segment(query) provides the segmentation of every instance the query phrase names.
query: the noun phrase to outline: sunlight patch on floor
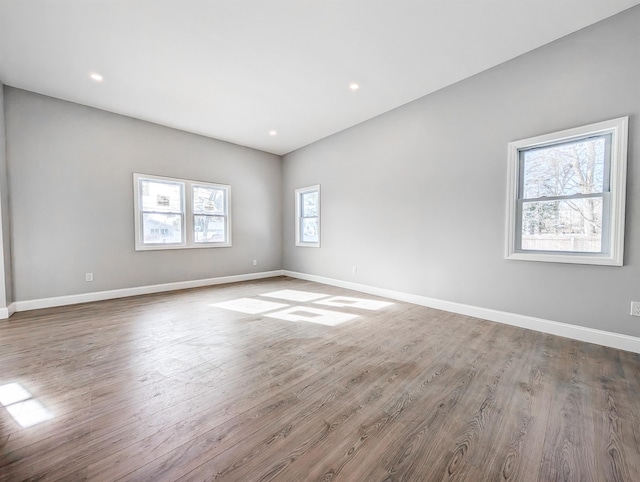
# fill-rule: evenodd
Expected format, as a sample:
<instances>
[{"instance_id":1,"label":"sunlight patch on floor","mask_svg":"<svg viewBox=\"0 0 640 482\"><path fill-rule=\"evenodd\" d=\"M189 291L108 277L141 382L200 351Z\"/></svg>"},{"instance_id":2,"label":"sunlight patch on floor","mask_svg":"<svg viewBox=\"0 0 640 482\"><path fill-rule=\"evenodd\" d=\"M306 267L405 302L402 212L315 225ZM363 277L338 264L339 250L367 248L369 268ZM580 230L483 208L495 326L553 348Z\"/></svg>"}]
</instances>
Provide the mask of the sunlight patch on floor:
<instances>
[{"instance_id":1,"label":"sunlight patch on floor","mask_svg":"<svg viewBox=\"0 0 640 482\"><path fill-rule=\"evenodd\" d=\"M318 304L323 305L337 307L349 307L370 310L379 310L394 304L395 303L390 302L342 296L337 296L319 301L315 301L314 304Z\"/></svg>"},{"instance_id":2,"label":"sunlight patch on floor","mask_svg":"<svg viewBox=\"0 0 640 482\"><path fill-rule=\"evenodd\" d=\"M32 426L53 418L53 414L47 409L37 400L32 397L31 393L26 390L21 384L15 382L0 386L0 404L2 404L18 424L24 428Z\"/></svg>"},{"instance_id":3,"label":"sunlight patch on floor","mask_svg":"<svg viewBox=\"0 0 640 482\"><path fill-rule=\"evenodd\" d=\"M271 318L294 322L307 322L320 324L328 326L335 326L358 317L358 315L322 309L303 305L306 304L323 305L328 307L358 309L376 311L395 304L391 302L345 296L332 296L324 294L298 290L285 289L262 294L258 296L288 301L292 304L280 303L261 299L243 298L217 303L211 306L253 315L259 314Z\"/></svg>"},{"instance_id":4,"label":"sunlight patch on floor","mask_svg":"<svg viewBox=\"0 0 640 482\"><path fill-rule=\"evenodd\" d=\"M248 298L239 298L239 299L218 303L211 306L249 314L260 314L289 306L286 304Z\"/></svg>"},{"instance_id":5,"label":"sunlight patch on floor","mask_svg":"<svg viewBox=\"0 0 640 482\"><path fill-rule=\"evenodd\" d=\"M286 290L282 290L260 295L261 296L274 298L286 300L290 301L303 302L315 301L321 298L325 298L330 295L302 291L285 289Z\"/></svg>"},{"instance_id":6,"label":"sunlight patch on floor","mask_svg":"<svg viewBox=\"0 0 640 482\"><path fill-rule=\"evenodd\" d=\"M355 315L309 307L293 307L273 313L264 314L265 316L282 320L296 322L308 322L320 324L328 326L335 326L358 317L358 315Z\"/></svg>"}]
</instances>

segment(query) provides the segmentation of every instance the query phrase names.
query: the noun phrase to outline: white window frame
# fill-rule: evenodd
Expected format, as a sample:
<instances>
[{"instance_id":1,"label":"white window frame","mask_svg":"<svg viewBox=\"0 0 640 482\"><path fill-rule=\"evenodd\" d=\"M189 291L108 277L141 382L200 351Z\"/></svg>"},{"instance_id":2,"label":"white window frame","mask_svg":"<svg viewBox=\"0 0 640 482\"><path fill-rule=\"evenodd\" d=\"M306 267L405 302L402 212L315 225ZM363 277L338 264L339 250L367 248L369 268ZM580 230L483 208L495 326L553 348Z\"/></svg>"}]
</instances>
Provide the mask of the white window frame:
<instances>
[{"instance_id":1,"label":"white window frame","mask_svg":"<svg viewBox=\"0 0 640 482\"><path fill-rule=\"evenodd\" d=\"M136 173L133 175L134 197L135 251L179 249L226 247L232 247L231 200L231 186L222 184ZM178 243L143 243L143 228L142 217L144 213L142 209L140 186L140 180L147 180L180 184L182 195L181 203L182 207L182 240ZM225 211L222 215L225 219L225 227L226 239L222 242L195 242L194 216L199 215L193 212L193 188L197 186L214 188L225 191Z\"/></svg>"},{"instance_id":2,"label":"white window frame","mask_svg":"<svg viewBox=\"0 0 640 482\"><path fill-rule=\"evenodd\" d=\"M295 194L295 245L301 247L314 247L319 248L321 239L321 201L320 184L296 189ZM301 221L302 217L302 195L317 191L318 197L318 209L317 213L318 223L318 242L306 242L302 240L301 229L302 225Z\"/></svg>"},{"instance_id":3,"label":"white window frame","mask_svg":"<svg viewBox=\"0 0 640 482\"><path fill-rule=\"evenodd\" d=\"M623 266L627 156L628 128L628 116L512 142L508 146L507 226L506 231L506 259L518 260L567 263L618 266ZM531 148L550 146L596 135L611 135L611 147L609 167L609 202L603 204L603 226L607 223L608 229L603 229L602 253L534 251L520 249L518 245L518 233L522 230L519 197L519 189L521 173L520 153Z\"/></svg>"}]
</instances>

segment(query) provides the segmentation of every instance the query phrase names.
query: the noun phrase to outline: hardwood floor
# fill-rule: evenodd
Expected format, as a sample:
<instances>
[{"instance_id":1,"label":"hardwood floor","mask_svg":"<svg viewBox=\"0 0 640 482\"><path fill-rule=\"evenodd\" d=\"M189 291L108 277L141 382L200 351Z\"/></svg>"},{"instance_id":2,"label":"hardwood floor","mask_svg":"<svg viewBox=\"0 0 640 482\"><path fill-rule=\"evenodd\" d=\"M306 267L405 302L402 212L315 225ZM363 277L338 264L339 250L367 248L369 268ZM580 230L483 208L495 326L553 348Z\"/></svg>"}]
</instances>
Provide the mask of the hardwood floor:
<instances>
[{"instance_id":1,"label":"hardwood floor","mask_svg":"<svg viewBox=\"0 0 640 482\"><path fill-rule=\"evenodd\" d=\"M273 279L20 313L0 325L0 402L0 466L0 480L190 481L203 480L256 481L371 481L394 480L419 481L461 480L474 481L640 481L640 355L285 277ZM36 416L49 419L23 428Z\"/></svg>"}]
</instances>

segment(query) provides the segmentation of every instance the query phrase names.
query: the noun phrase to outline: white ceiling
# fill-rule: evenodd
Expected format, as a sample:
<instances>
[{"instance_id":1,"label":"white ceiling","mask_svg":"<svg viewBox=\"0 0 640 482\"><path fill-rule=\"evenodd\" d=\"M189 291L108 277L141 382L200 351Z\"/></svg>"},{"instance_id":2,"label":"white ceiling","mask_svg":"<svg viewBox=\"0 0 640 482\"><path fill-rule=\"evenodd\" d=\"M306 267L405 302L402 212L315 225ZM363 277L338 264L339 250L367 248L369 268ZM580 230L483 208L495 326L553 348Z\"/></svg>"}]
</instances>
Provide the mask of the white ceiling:
<instances>
[{"instance_id":1,"label":"white ceiling","mask_svg":"<svg viewBox=\"0 0 640 482\"><path fill-rule=\"evenodd\" d=\"M289 152L496 65L637 4L638 0L187 0L0 0L0 81L5 84L278 154ZM105 76L101 84L88 79L93 71ZM354 81L362 86L357 92L350 91L349 84ZM268 135L273 128L279 133L275 136Z\"/></svg>"}]
</instances>

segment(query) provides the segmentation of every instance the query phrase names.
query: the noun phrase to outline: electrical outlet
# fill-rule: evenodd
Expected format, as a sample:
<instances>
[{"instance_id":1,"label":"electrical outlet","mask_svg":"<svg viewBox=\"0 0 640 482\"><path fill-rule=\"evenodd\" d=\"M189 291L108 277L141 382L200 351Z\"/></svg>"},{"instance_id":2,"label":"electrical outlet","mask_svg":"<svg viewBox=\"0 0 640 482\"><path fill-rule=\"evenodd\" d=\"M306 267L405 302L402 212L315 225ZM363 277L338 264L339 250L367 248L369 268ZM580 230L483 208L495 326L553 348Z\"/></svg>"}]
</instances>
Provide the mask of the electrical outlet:
<instances>
[{"instance_id":1,"label":"electrical outlet","mask_svg":"<svg viewBox=\"0 0 640 482\"><path fill-rule=\"evenodd\" d=\"M254 265L252 266L257 266L258 262L255 258L252 263Z\"/></svg>"},{"instance_id":2,"label":"electrical outlet","mask_svg":"<svg viewBox=\"0 0 640 482\"><path fill-rule=\"evenodd\" d=\"M353 274L357 274L357 266L353 266L352 268L352 272Z\"/></svg>"},{"instance_id":3,"label":"electrical outlet","mask_svg":"<svg viewBox=\"0 0 640 482\"><path fill-rule=\"evenodd\" d=\"M640 317L640 302L631 302L631 310L630 315Z\"/></svg>"},{"instance_id":4,"label":"electrical outlet","mask_svg":"<svg viewBox=\"0 0 640 482\"><path fill-rule=\"evenodd\" d=\"M88 282L92 282L93 280L93 273L85 273L85 280Z\"/></svg>"}]
</instances>

